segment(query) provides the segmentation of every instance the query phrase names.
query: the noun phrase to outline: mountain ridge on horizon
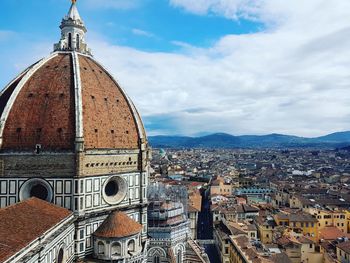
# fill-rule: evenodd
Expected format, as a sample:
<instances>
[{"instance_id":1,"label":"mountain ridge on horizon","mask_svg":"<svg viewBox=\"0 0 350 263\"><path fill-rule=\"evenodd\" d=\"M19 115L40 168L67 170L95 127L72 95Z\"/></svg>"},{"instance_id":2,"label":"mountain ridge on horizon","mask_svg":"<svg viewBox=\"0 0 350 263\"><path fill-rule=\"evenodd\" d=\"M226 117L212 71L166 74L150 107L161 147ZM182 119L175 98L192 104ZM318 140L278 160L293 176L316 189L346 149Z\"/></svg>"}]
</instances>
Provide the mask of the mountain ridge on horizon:
<instances>
[{"instance_id":1,"label":"mountain ridge on horizon","mask_svg":"<svg viewBox=\"0 0 350 263\"><path fill-rule=\"evenodd\" d=\"M226 133L220 133L220 132L197 137L176 135L172 136L166 135L161 135L149 136L149 140L152 147L157 148L298 148L302 147L327 148L338 148L345 147L350 145L350 131L344 131L340 132L336 132L317 137L303 137L299 136L274 133L263 135L241 135L237 136Z\"/></svg>"}]
</instances>

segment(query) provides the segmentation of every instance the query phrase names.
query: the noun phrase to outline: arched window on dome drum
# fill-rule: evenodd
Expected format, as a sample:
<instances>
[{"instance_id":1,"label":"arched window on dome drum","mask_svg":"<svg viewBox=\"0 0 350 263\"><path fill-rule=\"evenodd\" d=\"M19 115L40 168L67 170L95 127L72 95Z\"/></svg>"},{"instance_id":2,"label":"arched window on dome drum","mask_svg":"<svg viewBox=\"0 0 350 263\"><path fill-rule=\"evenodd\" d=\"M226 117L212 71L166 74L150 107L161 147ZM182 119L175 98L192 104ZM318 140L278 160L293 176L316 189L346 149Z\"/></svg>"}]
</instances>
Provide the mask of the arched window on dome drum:
<instances>
[{"instance_id":1,"label":"arched window on dome drum","mask_svg":"<svg viewBox=\"0 0 350 263\"><path fill-rule=\"evenodd\" d=\"M104 243L100 241L99 243L98 241L98 254L103 255L101 254L105 254L105 247Z\"/></svg>"},{"instance_id":2,"label":"arched window on dome drum","mask_svg":"<svg viewBox=\"0 0 350 263\"><path fill-rule=\"evenodd\" d=\"M72 35L70 32L68 35L68 48L71 49L72 49Z\"/></svg>"},{"instance_id":3,"label":"arched window on dome drum","mask_svg":"<svg viewBox=\"0 0 350 263\"><path fill-rule=\"evenodd\" d=\"M117 256L121 256L121 245L118 241L118 243L113 243L112 248L111 246L111 251L112 255Z\"/></svg>"},{"instance_id":4,"label":"arched window on dome drum","mask_svg":"<svg viewBox=\"0 0 350 263\"><path fill-rule=\"evenodd\" d=\"M76 41L77 45L76 46L79 51L80 47L80 36L78 33L76 36Z\"/></svg>"},{"instance_id":5,"label":"arched window on dome drum","mask_svg":"<svg viewBox=\"0 0 350 263\"><path fill-rule=\"evenodd\" d=\"M135 240L130 240L128 243L128 252L134 252L135 250L135 245L136 247L135 242Z\"/></svg>"}]
</instances>

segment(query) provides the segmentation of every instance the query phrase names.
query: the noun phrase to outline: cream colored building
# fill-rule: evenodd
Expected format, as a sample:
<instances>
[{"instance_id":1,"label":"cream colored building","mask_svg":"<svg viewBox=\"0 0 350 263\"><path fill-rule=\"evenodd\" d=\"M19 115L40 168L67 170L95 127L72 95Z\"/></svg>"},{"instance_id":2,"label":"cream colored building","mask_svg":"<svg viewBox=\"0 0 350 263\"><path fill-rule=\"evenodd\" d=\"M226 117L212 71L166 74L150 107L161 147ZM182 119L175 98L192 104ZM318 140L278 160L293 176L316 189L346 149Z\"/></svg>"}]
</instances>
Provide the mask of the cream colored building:
<instances>
[{"instance_id":1,"label":"cream colored building","mask_svg":"<svg viewBox=\"0 0 350 263\"><path fill-rule=\"evenodd\" d=\"M219 176L216 180L212 181L212 183L210 189L210 194L213 195L223 195L225 196L232 195L233 191L233 185L230 183L225 183L224 179L220 177Z\"/></svg>"}]
</instances>

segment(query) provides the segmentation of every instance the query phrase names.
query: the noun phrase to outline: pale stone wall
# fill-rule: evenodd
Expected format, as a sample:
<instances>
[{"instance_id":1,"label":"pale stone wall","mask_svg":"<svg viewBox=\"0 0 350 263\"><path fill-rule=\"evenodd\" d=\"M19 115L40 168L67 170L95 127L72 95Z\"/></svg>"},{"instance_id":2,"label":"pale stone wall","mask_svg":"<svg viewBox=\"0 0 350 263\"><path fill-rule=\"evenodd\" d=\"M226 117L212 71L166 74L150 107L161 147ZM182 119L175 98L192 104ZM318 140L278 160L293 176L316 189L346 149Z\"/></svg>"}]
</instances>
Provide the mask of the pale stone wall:
<instances>
[{"instance_id":1,"label":"pale stone wall","mask_svg":"<svg viewBox=\"0 0 350 263\"><path fill-rule=\"evenodd\" d=\"M4 154L0 155L0 177L9 177L13 178L20 177L18 178L39 177L49 178L60 177L73 177L75 173L75 158L73 153L57 154L52 153L34 154L22 154L18 153L16 154Z\"/></svg>"}]
</instances>

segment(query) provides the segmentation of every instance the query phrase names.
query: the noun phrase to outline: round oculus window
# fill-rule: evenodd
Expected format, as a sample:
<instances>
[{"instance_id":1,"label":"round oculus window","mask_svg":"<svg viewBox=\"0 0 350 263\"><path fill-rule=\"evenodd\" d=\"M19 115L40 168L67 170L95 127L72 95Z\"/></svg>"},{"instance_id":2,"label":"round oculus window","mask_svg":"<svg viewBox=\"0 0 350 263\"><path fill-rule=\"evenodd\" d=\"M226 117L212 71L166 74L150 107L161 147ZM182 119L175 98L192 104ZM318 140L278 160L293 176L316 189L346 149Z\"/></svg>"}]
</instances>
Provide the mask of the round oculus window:
<instances>
[{"instance_id":1,"label":"round oculus window","mask_svg":"<svg viewBox=\"0 0 350 263\"><path fill-rule=\"evenodd\" d=\"M105 201L109 204L114 205L120 203L125 197L127 193L127 189L128 189L126 180L119 176L113 176L108 179L104 183L102 191L102 195Z\"/></svg>"},{"instance_id":2,"label":"round oculus window","mask_svg":"<svg viewBox=\"0 0 350 263\"><path fill-rule=\"evenodd\" d=\"M30 179L24 183L21 187L19 195L21 201L29 198L34 197L50 202L52 201L53 193L52 188L48 182L42 179L38 178L33 178L35 179Z\"/></svg>"},{"instance_id":3,"label":"round oculus window","mask_svg":"<svg viewBox=\"0 0 350 263\"><path fill-rule=\"evenodd\" d=\"M112 180L108 182L105 187L105 194L110 197L110 196L114 196L118 194L119 189L118 184L115 180Z\"/></svg>"},{"instance_id":4,"label":"round oculus window","mask_svg":"<svg viewBox=\"0 0 350 263\"><path fill-rule=\"evenodd\" d=\"M48 194L48 189L43 185L39 183L31 187L30 192L30 196L32 197L36 197L40 199L45 200L48 198L49 192Z\"/></svg>"}]
</instances>

